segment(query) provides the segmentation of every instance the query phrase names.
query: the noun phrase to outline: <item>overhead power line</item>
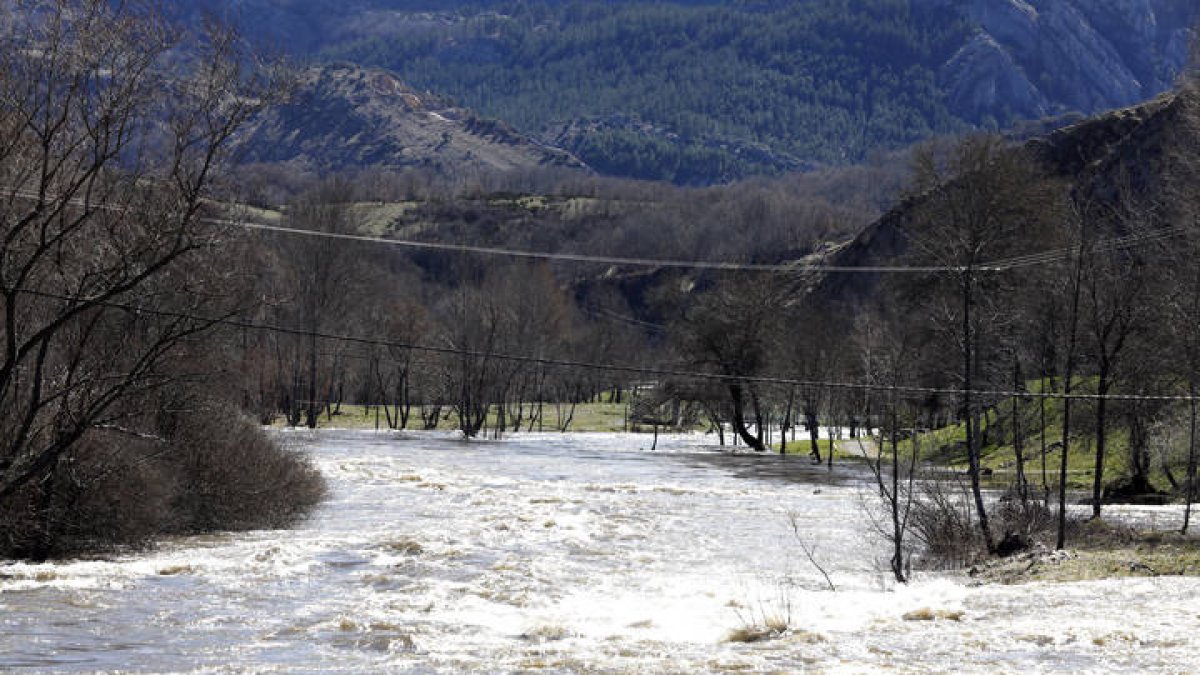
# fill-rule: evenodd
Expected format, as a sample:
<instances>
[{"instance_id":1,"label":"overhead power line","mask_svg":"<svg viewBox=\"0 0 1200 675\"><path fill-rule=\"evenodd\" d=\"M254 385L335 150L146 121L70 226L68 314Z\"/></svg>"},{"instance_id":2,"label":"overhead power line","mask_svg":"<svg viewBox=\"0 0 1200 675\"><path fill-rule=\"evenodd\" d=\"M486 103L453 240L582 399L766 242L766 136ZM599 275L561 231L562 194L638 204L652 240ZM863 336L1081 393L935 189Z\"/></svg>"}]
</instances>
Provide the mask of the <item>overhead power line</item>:
<instances>
[{"instance_id":1,"label":"overhead power line","mask_svg":"<svg viewBox=\"0 0 1200 675\"><path fill-rule=\"evenodd\" d=\"M1131 249L1138 246L1160 242L1187 234L1188 228L1181 226L1172 226L1148 232L1142 232L1116 237L1097 240L1086 247L1086 252L1093 253ZM999 270L1007 270L1025 267L1043 265L1069 259L1079 254L1079 246L1073 246L1049 250L987 263L987 267Z\"/></svg>"},{"instance_id":2,"label":"overhead power line","mask_svg":"<svg viewBox=\"0 0 1200 675\"><path fill-rule=\"evenodd\" d=\"M702 270L786 273L920 273L961 272L965 268L952 266L846 266L815 264L767 264L609 256L520 250L505 248L396 239L356 234L330 232L230 220L220 220L215 222L247 229L308 237L379 244L405 248L563 262L588 263L619 266L694 269Z\"/></svg>"},{"instance_id":3,"label":"overhead power line","mask_svg":"<svg viewBox=\"0 0 1200 675\"><path fill-rule=\"evenodd\" d=\"M898 273L917 274L979 272L999 273L1022 267L1048 264L1069 258L1077 252L1076 248L1060 248L968 266L956 265L870 265L856 266L792 263L772 264L620 257L518 250L505 248L429 242L303 229L243 221L210 219L215 223L255 230L310 237L373 243L408 248L563 262L592 263L614 266L625 266L775 273L892 274ZM1185 234L1186 228L1177 226L1149 233L1141 233L1101 240L1089 247L1089 251L1120 250Z\"/></svg>"},{"instance_id":4,"label":"overhead power line","mask_svg":"<svg viewBox=\"0 0 1200 675\"><path fill-rule=\"evenodd\" d=\"M419 241L358 234L322 231L252 222L244 219L200 217L200 222L255 231L277 233L295 236L367 243L401 248L524 259L616 266L793 274L812 273L845 274L922 274L945 273L999 273L1022 267L1043 265L1067 259L1077 252L1077 248L1059 248L967 266L959 265L868 265L858 266L792 263L741 263L737 262L646 258L522 250L501 247ZM1088 249L1093 251L1116 250L1154 242L1186 233L1186 228L1175 226L1148 233L1141 233L1097 241ZM86 203L78 198L68 202L81 207L123 212L125 208L108 204ZM10 195L23 199L50 199L30 190L10 190Z\"/></svg>"},{"instance_id":5,"label":"overhead power line","mask_svg":"<svg viewBox=\"0 0 1200 675\"><path fill-rule=\"evenodd\" d=\"M818 389L834 389L869 392L892 392L925 396L959 396L967 394L982 397L1009 398L1013 397L1055 399L1174 402L1200 400L1200 396L1175 395L1098 394L993 390L978 390L893 384L807 380L767 376L725 374L675 369L603 363L498 352L488 352L452 347L440 347L369 337L339 334L281 326L227 317L207 317L189 313L147 308L113 301L95 301L92 305L170 318L258 331L375 347L382 347L436 354L489 359L546 366L690 379L723 383L736 382ZM74 303L89 303L87 299L40 291L22 290L22 294Z\"/></svg>"}]
</instances>

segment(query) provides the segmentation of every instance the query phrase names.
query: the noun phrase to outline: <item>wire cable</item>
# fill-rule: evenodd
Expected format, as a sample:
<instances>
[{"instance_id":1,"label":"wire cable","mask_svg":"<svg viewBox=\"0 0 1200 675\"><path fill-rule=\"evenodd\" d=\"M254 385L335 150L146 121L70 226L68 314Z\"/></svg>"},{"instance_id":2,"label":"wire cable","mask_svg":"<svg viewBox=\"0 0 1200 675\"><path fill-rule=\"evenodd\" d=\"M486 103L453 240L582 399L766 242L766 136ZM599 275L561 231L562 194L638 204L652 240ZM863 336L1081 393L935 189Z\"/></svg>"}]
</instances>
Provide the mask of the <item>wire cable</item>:
<instances>
[{"instance_id":1,"label":"wire cable","mask_svg":"<svg viewBox=\"0 0 1200 675\"><path fill-rule=\"evenodd\" d=\"M812 264L767 264L607 256L580 254L530 251L505 248L396 239L346 233L329 232L241 221L221 220L216 222L245 229L309 237L379 244L405 248L563 262L588 263L616 266L783 273L915 273L961 272L965 268L954 266L847 266Z\"/></svg>"},{"instance_id":2,"label":"wire cable","mask_svg":"<svg viewBox=\"0 0 1200 675\"><path fill-rule=\"evenodd\" d=\"M200 217L199 222L256 231L307 237L359 242L413 249L550 261L634 267L798 274L809 273L844 274L919 274L976 272L997 273L1023 267L1047 264L1071 257L1077 248L1059 248L970 266L958 265L872 265L856 266L792 263L773 264L609 256L523 250L499 247L419 241L358 234L321 231L252 222L244 219ZM1185 227L1176 226L1153 232L1125 236L1097 242L1092 249L1125 248L1186 233ZM115 205L86 203L79 199L72 199L67 202L82 207L122 212L127 209ZM17 198L38 200L45 197L28 190L10 189L9 194Z\"/></svg>"},{"instance_id":3,"label":"wire cable","mask_svg":"<svg viewBox=\"0 0 1200 675\"><path fill-rule=\"evenodd\" d=\"M368 337L338 334L260 323L227 317L206 317L183 312L153 309L109 301L98 301L92 305L176 319L201 322L211 325L225 325L238 328L374 347L384 347L445 355L489 359L546 366L681 378L723 383L749 383L820 389L834 389L871 392L892 392L928 396L933 395L960 396L968 394L981 397L1009 398L1013 397L1055 399L1174 402L1200 400L1200 396L1173 395L1098 394L964 389L893 384L807 380L769 376L728 374L594 362L497 352L489 352L452 347L442 347ZM22 294L68 302L86 303L88 299L32 290L21 290Z\"/></svg>"}]
</instances>

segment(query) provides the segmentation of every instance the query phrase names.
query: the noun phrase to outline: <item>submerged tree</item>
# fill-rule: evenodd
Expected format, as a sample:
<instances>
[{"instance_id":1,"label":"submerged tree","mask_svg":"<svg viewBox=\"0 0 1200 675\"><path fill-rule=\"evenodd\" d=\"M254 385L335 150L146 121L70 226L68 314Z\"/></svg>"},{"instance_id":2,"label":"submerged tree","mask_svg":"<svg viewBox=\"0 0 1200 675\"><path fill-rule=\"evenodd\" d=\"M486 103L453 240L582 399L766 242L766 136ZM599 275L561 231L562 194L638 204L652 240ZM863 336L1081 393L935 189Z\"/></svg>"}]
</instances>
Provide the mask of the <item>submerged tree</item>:
<instances>
[{"instance_id":1,"label":"submerged tree","mask_svg":"<svg viewBox=\"0 0 1200 675\"><path fill-rule=\"evenodd\" d=\"M764 431L766 411L762 393L752 378L762 373L778 351L776 347L782 318L792 292L791 285L779 279L756 279L729 280L702 295L678 325L681 348L692 363L722 376L722 383L730 405L733 431L750 448L759 453L766 450ZM754 431L750 432L749 414L753 414Z\"/></svg>"}]
</instances>

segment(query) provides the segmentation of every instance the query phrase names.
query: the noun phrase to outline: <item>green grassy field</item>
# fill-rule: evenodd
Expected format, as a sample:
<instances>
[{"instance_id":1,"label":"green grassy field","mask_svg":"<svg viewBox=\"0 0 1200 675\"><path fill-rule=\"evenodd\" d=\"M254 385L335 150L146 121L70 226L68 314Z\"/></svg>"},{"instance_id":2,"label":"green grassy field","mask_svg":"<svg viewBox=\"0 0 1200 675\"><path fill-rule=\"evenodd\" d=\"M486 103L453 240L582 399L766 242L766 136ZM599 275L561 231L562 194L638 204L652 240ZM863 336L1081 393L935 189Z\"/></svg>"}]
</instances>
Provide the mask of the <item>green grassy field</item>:
<instances>
[{"instance_id":1,"label":"green grassy field","mask_svg":"<svg viewBox=\"0 0 1200 675\"><path fill-rule=\"evenodd\" d=\"M576 405L567 432L618 432L626 430L626 408L624 404L602 402L598 403L584 403ZM331 414L327 412L320 414L317 428L388 429L387 419L382 409L375 406L353 405L343 404L337 413ZM557 431L561 414L563 418L570 414L570 406L566 404L556 407L554 403L543 404L541 431ZM458 429L458 421L451 408L443 408L436 429L450 431ZM414 407L407 428L411 430L423 428L418 408ZM494 409L489 415L487 424L489 429L494 428L498 415ZM274 426L284 426L284 421L281 416L275 420ZM528 422L524 422L521 430L529 430ZM532 429L537 432L540 426L535 422Z\"/></svg>"},{"instance_id":2,"label":"green grassy field","mask_svg":"<svg viewBox=\"0 0 1200 675\"><path fill-rule=\"evenodd\" d=\"M1017 418L1022 432L1026 475L1030 483L1038 486L1042 485L1043 435L1046 448L1045 462L1049 485L1056 485L1061 459L1063 404L1062 399L1047 399L1045 403L1046 427L1042 430L1040 405L1038 399L1030 398L1017 405ZM981 421L981 467L992 472L988 483L994 486L1005 486L1015 481L1017 465L1012 420L1012 403L1004 400ZM1072 410L1072 432L1067 460L1068 487L1074 489L1091 488L1095 466L1095 405L1085 401L1074 403ZM956 424L920 434L921 461L964 471L969 467L965 449L965 424ZM1114 410L1108 425L1103 483L1108 484L1129 474L1129 433ZM1159 490L1168 490L1170 486L1159 461L1154 460L1150 481ZM1046 381L1036 380L1027 383L1027 391L1039 392L1049 385ZM1076 391L1085 393L1094 388L1094 381L1086 380L1076 385ZM900 452L906 456L912 452L912 441L907 439L900 443ZM1184 471L1184 467L1172 465L1176 478Z\"/></svg>"}]
</instances>

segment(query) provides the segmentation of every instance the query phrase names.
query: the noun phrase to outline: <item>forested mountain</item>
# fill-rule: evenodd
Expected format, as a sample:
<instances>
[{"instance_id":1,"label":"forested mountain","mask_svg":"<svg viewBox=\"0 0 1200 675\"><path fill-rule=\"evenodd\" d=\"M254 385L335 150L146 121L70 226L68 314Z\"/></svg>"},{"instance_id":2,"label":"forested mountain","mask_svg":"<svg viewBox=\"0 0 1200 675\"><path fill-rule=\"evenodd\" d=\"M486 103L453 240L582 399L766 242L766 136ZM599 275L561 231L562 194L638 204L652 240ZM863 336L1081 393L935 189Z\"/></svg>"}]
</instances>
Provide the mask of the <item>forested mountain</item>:
<instances>
[{"instance_id":1,"label":"forested mountain","mask_svg":"<svg viewBox=\"0 0 1200 675\"><path fill-rule=\"evenodd\" d=\"M460 104L565 148L604 173L690 184L727 181L754 173L774 173L811 164L859 162L877 148L902 146L933 134L975 128L1005 128L1018 121L1132 105L1168 89L1187 58L1188 30L1199 10L1191 0L779 0L727 2L421 2L390 0L279 3L209 0L222 14L237 16L259 42L283 47L302 58L342 59L391 69L415 88L452 96Z\"/></svg>"}]
</instances>

